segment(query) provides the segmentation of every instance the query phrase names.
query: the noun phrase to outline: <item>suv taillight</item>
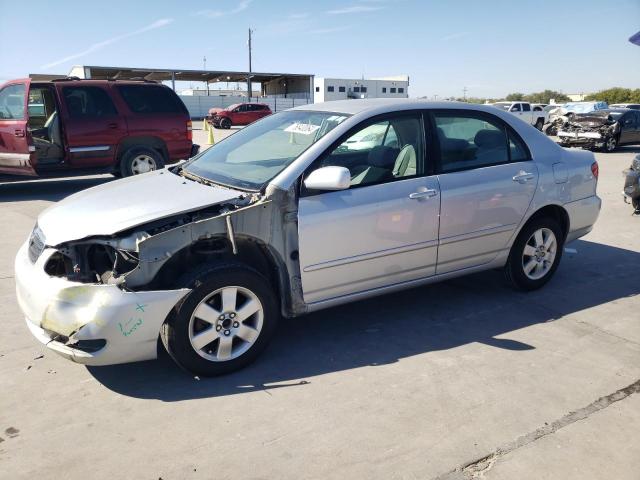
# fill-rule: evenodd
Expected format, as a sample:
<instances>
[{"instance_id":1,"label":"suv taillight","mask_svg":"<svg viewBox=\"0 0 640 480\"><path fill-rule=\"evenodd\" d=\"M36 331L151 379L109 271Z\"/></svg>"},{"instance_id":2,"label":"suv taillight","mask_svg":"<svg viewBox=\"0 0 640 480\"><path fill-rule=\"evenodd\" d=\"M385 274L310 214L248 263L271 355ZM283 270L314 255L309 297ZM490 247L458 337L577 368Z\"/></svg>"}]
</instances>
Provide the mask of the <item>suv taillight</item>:
<instances>
[{"instance_id":1,"label":"suv taillight","mask_svg":"<svg viewBox=\"0 0 640 480\"><path fill-rule=\"evenodd\" d=\"M186 122L186 134L187 140L189 140L191 141L193 137L192 128L192 121L190 120Z\"/></svg>"},{"instance_id":2,"label":"suv taillight","mask_svg":"<svg viewBox=\"0 0 640 480\"><path fill-rule=\"evenodd\" d=\"M596 180L598 179L599 173L599 167L597 162L593 162L595 163L592 163L591 168L592 173Z\"/></svg>"}]
</instances>

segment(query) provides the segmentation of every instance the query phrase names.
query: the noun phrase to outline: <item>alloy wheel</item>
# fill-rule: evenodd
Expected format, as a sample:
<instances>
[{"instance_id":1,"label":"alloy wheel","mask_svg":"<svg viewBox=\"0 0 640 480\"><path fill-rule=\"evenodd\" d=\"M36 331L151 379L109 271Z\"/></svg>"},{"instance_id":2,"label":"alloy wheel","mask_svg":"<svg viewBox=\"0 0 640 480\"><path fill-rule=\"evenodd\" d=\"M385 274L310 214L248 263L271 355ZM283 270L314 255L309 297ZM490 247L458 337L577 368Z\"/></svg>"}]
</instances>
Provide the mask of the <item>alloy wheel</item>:
<instances>
[{"instance_id":1,"label":"alloy wheel","mask_svg":"<svg viewBox=\"0 0 640 480\"><path fill-rule=\"evenodd\" d=\"M522 265L525 275L532 280L537 280L545 276L552 268L557 253L558 243L555 234L548 228L540 228L533 233L526 243L524 249L522 259Z\"/></svg>"},{"instance_id":2,"label":"alloy wheel","mask_svg":"<svg viewBox=\"0 0 640 480\"><path fill-rule=\"evenodd\" d=\"M215 362L224 362L240 357L255 343L261 333L264 317L264 308L256 294L245 288L237 286L229 286L215 290L204 298L195 309L191 316L188 328L190 342L192 347L199 355L207 360Z\"/></svg>"}]
</instances>

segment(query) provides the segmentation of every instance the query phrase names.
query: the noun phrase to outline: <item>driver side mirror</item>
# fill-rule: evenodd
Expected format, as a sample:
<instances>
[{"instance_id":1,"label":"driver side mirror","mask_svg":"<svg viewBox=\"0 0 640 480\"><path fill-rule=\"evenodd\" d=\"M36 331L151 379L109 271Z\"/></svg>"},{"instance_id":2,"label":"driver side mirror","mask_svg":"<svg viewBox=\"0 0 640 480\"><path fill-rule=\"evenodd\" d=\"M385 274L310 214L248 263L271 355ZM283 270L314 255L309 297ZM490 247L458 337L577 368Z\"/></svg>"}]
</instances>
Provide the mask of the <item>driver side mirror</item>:
<instances>
[{"instance_id":1,"label":"driver side mirror","mask_svg":"<svg viewBox=\"0 0 640 480\"><path fill-rule=\"evenodd\" d=\"M351 181L350 171L345 167L333 166L326 166L318 169L310 173L308 177L304 181L305 187L310 190L318 190L335 191L348 189L350 187Z\"/></svg>"}]
</instances>

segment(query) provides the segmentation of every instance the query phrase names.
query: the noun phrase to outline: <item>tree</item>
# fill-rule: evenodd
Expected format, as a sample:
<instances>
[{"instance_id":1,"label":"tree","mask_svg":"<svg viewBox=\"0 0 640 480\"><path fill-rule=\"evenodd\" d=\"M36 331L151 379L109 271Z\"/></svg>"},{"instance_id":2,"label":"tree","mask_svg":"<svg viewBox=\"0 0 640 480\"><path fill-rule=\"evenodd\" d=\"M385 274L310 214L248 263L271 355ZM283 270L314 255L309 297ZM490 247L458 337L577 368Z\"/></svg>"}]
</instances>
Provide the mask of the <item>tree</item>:
<instances>
[{"instance_id":1,"label":"tree","mask_svg":"<svg viewBox=\"0 0 640 480\"><path fill-rule=\"evenodd\" d=\"M640 103L640 89L632 89L617 87L604 90L588 95L585 99L592 101L604 101L610 104L619 103Z\"/></svg>"},{"instance_id":2,"label":"tree","mask_svg":"<svg viewBox=\"0 0 640 480\"><path fill-rule=\"evenodd\" d=\"M523 93L515 92L517 93L511 93L509 94L504 98L508 101L523 101L525 96Z\"/></svg>"},{"instance_id":3,"label":"tree","mask_svg":"<svg viewBox=\"0 0 640 480\"><path fill-rule=\"evenodd\" d=\"M525 95L524 100L533 103L538 103L549 104L551 99L554 99L556 103L561 103L570 101L570 98L566 95L560 92L547 89L541 92L538 92Z\"/></svg>"}]
</instances>

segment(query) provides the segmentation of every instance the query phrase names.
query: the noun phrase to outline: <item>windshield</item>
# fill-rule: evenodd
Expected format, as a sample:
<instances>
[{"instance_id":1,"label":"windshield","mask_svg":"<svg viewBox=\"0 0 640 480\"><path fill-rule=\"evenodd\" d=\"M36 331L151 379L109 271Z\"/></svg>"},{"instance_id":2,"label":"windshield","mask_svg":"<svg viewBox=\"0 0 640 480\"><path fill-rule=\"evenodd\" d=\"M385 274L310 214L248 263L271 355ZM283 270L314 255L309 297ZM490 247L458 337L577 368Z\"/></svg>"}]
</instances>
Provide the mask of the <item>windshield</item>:
<instances>
[{"instance_id":1,"label":"windshield","mask_svg":"<svg viewBox=\"0 0 640 480\"><path fill-rule=\"evenodd\" d=\"M186 171L214 182L245 190L259 190L314 143L346 119L349 115L326 112L306 111L285 111L265 118L235 133L223 141L213 146L185 166Z\"/></svg>"},{"instance_id":2,"label":"windshield","mask_svg":"<svg viewBox=\"0 0 640 480\"><path fill-rule=\"evenodd\" d=\"M232 111L241 105L242 104L233 104L231 105L230 105L223 110L227 111Z\"/></svg>"},{"instance_id":3,"label":"windshield","mask_svg":"<svg viewBox=\"0 0 640 480\"><path fill-rule=\"evenodd\" d=\"M567 103L564 108L569 112L580 113L587 113L608 108L608 104L605 102L580 102L578 103Z\"/></svg>"},{"instance_id":4,"label":"windshield","mask_svg":"<svg viewBox=\"0 0 640 480\"><path fill-rule=\"evenodd\" d=\"M493 106L508 111L510 107L512 104L509 102L496 102L498 103L494 103Z\"/></svg>"}]
</instances>

